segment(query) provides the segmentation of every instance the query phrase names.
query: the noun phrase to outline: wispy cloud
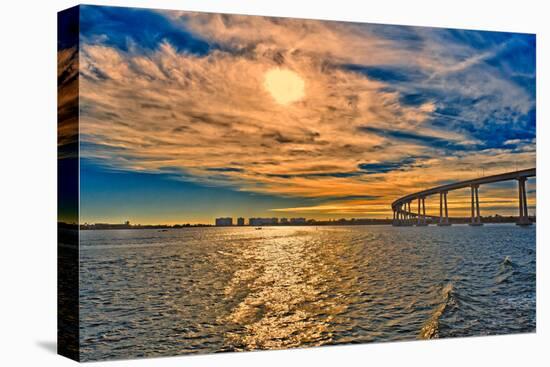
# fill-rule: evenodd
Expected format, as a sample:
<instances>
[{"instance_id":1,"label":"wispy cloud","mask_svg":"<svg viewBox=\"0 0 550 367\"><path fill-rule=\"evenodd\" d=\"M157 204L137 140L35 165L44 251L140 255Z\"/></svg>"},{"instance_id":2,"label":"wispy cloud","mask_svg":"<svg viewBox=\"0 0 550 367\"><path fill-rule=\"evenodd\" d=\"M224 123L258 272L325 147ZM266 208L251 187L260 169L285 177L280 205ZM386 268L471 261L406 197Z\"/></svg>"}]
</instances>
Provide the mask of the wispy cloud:
<instances>
[{"instance_id":1,"label":"wispy cloud","mask_svg":"<svg viewBox=\"0 0 550 367\"><path fill-rule=\"evenodd\" d=\"M534 84L529 84L535 70L529 57L518 64L506 57L508 51L534 48L530 36L482 32L347 23L178 12L144 12L137 14L118 14L116 9L83 7L84 26L81 49L81 131L85 157L122 169L147 172L171 172L198 183L229 186L239 190L293 197L326 198L332 199L373 195L377 200L352 200L323 204L314 208L292 208L297 212L317 211L335 213L387 213L389 202L399 195L433 185L442 179L463 179L477 175L480 170L489 173L513 169L518 164L534 166L534 149L518 149L534 139ZM265 73L276 67L294 71L305 83L305 98L288 105L279 105L264 87ZM129 23L128 16L139 16L145 24ZM509 77L515 69L520 77Z\"/></svg>"}]
</instances>

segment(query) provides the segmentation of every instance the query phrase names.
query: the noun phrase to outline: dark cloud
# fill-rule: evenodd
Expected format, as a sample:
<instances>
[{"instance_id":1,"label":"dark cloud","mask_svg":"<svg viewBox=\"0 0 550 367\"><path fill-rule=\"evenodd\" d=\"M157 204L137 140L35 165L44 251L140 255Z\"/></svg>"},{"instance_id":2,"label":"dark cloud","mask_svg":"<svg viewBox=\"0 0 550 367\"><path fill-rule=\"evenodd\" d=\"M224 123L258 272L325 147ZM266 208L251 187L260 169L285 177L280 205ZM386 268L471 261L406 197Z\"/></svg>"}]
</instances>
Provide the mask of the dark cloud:
<instances>
[{"instance_id":1,"label":"dark cloud","mask_svg":"<svg viewBox=\"0 0 550 367\"><path fill-rule=\"evenodd\" d=\"M358 171L354 172L332 172L310 173L284 174L266 174L267 177L286 178L284 179L297 178L325 178L329 177L338 178L346 178L359 176L365 173Z\"/></svg>"},{"instance_id":2,"label":"dark cloud","mask_svg":"<svg viewBox=\"0 0 550 367\"><path fill-rule=\"evenodd\" d=\"M442 150L447 152L456 151L474 150L475 147L470 144L465 145L460 142L446 138L436 137L438 136L423 135L408 131L394 130L387 130L374 127L362 126L357 129L363 132L376 134L387 138L393 141L403 141L415 143L421 145L435 149Z\"/></svg>"},{"instance_id":3,"label":"dark cloud","mask_svg":"<svg viewBox=\"0 0 550 367\"><path fill-rule=\"evenodd\" d=\"M421 69L415 68L410 68L403 66L375 66L351 64L344 64L340 66L345 70L360 73L365 75L372 79L388 83L421 81L423 79L427 78L427 76Z\"/></svg>"},{"instance_id":4,"label":"dark cloud","mask_svg":"<svg viewBox=\"0 0 550 367\"><path fill-rule=\"evenodd\" d=\"M399 170L405 170L409 168L417 162L418 158L414 157L410 157L399 161L387 161L375 163L362 163L358 165L358 168L363 171L367 174L371 174L386 173Z\"/></svg>"},{"instance_id":5,"label":"dark cloud","mask_svg":"<svg viewBox=\"0 0 550 367\"><path fill-rule=\"evenodd\" d=\"M243 172L244 170L239 168L231 167L211 167L206 169L207 171L218 172Z\"/></svg>"}]
</instances>

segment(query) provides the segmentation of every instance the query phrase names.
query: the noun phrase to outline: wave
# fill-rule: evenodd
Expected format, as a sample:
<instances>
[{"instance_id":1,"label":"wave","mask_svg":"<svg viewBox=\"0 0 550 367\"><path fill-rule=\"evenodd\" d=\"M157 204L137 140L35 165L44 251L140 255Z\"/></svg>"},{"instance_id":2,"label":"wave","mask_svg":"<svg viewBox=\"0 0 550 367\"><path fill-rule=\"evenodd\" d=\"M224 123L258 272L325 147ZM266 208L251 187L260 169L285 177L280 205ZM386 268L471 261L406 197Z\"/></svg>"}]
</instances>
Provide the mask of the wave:
<instances>
[{"instance_id":1,"label":"wave","mask_svg":"<svg viewBox=\"0 0 550 367\"><path fill-rule=\"evenodd\" d=\"M507 283L511 281L513 277L517 273L516 269L518 266L511 260L510 256L506 256L501 263L500 268L498 272L495 280L496 284L500 284Z\"/></svg>"},{"instance_id":2,"label":"wave","mask_svg":"<svg viewBox=\"0 0 550 367\"><path fill-rule=\"evenodd\" d=\"M512 261L510 257L511 256L505 256L505 257L502 263L502 266L506 266L515 267L515 265Z\"/></svg>"},{"instance_id":3,"label":"wave","mask_svg":"<svg viewBox=\"0 0 550 367\"><path fill-rule=\"evenodd\" d=\"M430 318L422 328L419 334L419 338L424 339L432 339L439 338L439 334L440 320L443 314L451 307L457 307L457 302L454 287L452 283L448 283L448 284L444 286L441 292L442 294L442 301L437 307Z\"/></svg>"}]
</instances>

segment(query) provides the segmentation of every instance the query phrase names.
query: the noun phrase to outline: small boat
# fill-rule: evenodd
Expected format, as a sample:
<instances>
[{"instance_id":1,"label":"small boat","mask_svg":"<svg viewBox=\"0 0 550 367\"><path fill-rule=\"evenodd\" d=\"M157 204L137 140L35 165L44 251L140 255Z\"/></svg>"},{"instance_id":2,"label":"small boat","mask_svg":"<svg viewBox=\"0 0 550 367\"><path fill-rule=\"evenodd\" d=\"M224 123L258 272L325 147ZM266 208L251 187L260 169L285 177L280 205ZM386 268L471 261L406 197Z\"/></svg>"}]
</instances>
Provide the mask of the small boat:
<instances>
[{"instance_id":1,"label":"small boat","mask_svg":"<svg viewBox=\"0 0 550 367\"><path fill-rule=\"evenodd\" d=\"M261 228L263 227L257 227L254 229L259 230L263 229Z\"/></svg>"}]
</instances>

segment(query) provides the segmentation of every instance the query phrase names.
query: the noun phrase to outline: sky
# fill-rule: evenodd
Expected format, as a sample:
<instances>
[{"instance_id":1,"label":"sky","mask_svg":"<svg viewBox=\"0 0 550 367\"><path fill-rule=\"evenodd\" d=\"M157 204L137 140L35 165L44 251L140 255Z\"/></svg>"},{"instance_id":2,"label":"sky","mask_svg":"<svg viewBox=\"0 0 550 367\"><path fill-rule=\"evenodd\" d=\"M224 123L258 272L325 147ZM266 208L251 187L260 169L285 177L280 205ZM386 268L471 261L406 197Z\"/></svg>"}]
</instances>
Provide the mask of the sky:
<instances>
[{"instance_id":1,"label":"sky","mask_svg":"<svg viewBox=\"0 0 550 367\"><path fill-rule=\"evenodd\" d=\"M535 166L536 94L535 35L371 24L110 7L81 6L79 64L81 207L81 222L186 223L213 223L215 216L305 217L319 219L392 217L390 203L403 195L445 183ZM481 215L517 214L517 183L510 182L480 187ZM467 215L469 211L469 191L465 190L449 193L449 215ZM528 180L530 211L535 209L536 179ZM438 198L427 199L428 213L438 211Z\"/></svg>"}]
</instances>

